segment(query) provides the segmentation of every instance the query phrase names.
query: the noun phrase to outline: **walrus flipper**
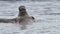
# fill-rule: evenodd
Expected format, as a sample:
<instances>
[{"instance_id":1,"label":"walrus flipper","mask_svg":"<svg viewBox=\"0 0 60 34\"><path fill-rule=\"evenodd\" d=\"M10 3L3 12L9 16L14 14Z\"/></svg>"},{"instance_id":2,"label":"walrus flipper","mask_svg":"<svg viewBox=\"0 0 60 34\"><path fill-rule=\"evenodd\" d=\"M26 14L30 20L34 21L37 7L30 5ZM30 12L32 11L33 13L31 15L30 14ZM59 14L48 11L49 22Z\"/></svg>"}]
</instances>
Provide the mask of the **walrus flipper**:
<instances>
[{"instance_id":1,"label":"walrus flipper","mask_svg":"<svg viewBox=\"0 0 60 34\"><path fill-rule=\"evenodd\" d=\"M13 22L17 22L17 20L16 19L18 18L12 18L14 19L0 19L0 22L6 23Z\"/></svg>"}]
</instances>

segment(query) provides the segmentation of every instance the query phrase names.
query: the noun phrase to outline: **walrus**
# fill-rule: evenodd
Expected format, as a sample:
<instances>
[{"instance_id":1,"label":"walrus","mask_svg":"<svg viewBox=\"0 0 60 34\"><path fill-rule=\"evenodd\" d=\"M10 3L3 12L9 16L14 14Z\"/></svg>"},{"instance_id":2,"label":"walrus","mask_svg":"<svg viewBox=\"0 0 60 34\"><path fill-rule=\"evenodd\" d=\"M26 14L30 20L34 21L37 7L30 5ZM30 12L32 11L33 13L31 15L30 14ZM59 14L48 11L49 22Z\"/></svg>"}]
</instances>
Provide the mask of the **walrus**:
<instances>
[{"instance_id":1,"label":"walrus","mask_svg":"<svg viewBox=\"0 0 60 34\"><path fill-rule=\"evenodd\" d=\"M31 16L29 16L26 10L25 6L20 6L19 9L19 13L18 17L20 17L18 20L20 24L28 24L30 21L30 23L34 22L34 20L35 18Z\"/></svg>"},{"instance_id":2,"label":"walrus","mask_svg":"<svg viewBox=\"0 0 60 34\"><path fill-rule=\"evenodd\" d=\"M19 16L18 21L18 22L21 26L22 25L21 29L25 29L25 28L26 25L30 25L34 23L35 21L34 20L35 18L33 16L29 16L26 10L25 6L21 6L18 8L19 10L18 18Z\"/></svg>"},{"instance_id":3,"label":"walrus","mask_svg":"<svg viewBox=\"0 0 60 34\"><path fill-rule=\"evenodd\" d=\"M19 12L18 17L11 19L0 19L0 22L7 23L11 22L9 23L15 22L15 23L19 22L21 24L28 24L30 21L30 23L34 22L34 20L35 18L31 16L28 15L26 10L25 6L21 6L17 9L19 9Z\"/></svg>"},{"instance_id":4,"label":"walrus","mask_svg":"<svg viewBox=\"0 0 60 34\"><path fill-rule=\"evenodd\" d=\"M33 16L29 16L26 10L25 6L21 6L17 9L19 9L18 17L11 19L0 19L0 22L9 23L13 23L14 22L19 24L22 25L21 29L25 29L26 27L26 25L31 24L33 24L35 22L35 18Z\"/></svg>"}]
</instances>

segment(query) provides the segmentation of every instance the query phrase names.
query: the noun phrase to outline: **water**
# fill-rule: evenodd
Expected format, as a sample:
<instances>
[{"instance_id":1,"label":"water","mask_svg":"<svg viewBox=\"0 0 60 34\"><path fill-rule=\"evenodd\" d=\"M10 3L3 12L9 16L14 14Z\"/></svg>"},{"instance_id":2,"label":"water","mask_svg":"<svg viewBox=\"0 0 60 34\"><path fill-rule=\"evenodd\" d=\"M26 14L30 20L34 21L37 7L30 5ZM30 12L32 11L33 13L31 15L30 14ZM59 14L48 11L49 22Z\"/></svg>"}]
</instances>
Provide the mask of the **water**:
<instances>
[{"instance_id":1,"label":"water","mask_svg":"<svg viewBox=\"0 0 60 34\"><path fill-rule=\"evenodd\" d=\"M1 23L0 26L0 33L3 34L60 34L60 2L59 1L49 2L51 1L42 2L34 1L36 2L31 1L27 1L23 2L25 1L20 2L22 1L12 2L4 1L0 1L0 18L10 18L8 19L17 17L18 13L18 7L22 5L26 6L27 11L30 16L34 16L36 21L37 22L33 25L27 26L27 29L23 30L20 30L20 29L17 24L14 24L8 23L9 24L5 23Z\"/></svg>"}]
</instances>

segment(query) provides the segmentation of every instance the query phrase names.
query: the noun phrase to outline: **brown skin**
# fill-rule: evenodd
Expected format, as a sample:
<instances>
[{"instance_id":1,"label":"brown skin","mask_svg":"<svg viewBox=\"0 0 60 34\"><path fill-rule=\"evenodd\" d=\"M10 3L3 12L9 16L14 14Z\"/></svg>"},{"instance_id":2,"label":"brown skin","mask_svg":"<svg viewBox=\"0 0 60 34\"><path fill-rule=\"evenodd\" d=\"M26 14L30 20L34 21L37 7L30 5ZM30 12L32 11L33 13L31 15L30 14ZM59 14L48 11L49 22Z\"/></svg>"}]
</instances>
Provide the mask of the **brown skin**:
<instances>
[{"instance_id":1,"label":"brown skin","mask_svg":"<svg viewBox=\"0 0 60 34\"><path fill-rule=\"evenodd\" d=\"M26 6L20 6L19 9L19 15L17 16L23 16L28 15L26 10L25 7ZM35 18L31 16L34 20Z\"/></svg>"},{"instance_id":2,"label":"brown skin","mask_svg":"<svg viewBox=\"0 0 60 34\"><path fill-rule=\"evenodd\" d=\"M28 22L33 21L33 23L35 18L31 16L29 16L25 8L25 6L20 6L19 9L19 13L18 17L21 17L19 18L18 19L19 23L22 24L26 24Z\"/></svg>"}]
</instances>

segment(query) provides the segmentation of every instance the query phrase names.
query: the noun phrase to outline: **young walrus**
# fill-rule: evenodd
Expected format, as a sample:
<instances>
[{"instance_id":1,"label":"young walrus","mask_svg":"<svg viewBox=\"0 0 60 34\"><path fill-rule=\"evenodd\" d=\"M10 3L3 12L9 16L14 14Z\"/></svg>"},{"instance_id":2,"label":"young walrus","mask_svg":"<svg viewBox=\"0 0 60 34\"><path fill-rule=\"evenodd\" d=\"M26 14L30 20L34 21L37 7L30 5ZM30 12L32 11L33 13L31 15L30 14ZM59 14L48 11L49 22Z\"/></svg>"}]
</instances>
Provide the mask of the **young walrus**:
<instances>
[{"instance_id":1,"label":"young walrus","mask_svg":"<svg viewBox=\"0 0 60 34\"><path fill-rule=\"evenodd\" d=\"M25 7L26 6L20 6L19 9L19 13L18 17L20 17L18 20L20 24L29 24L30 21L30 25L33 21L34 23L34 17L28 15L26 10Z\"/></svg>"},{"instance_id":2,"label":"young walrus","mask_svg":"<svg viewBox=\"0 0 60 34\"><path fill-rule=\"evenodd\" d=\"M5 23L9 23L16 22L14 23L18 22L22 24L26 24L24 23L29 24L26 22L34 22L34 17L28 15L26 11L25 6L20 6L19 8L19 12L18 17L11 19L0 19L0 24L1 22Z\"/></svg>"},{"instance_id":3,"label":"young walrus","mask_svg":"<svg viewBox=\"0 0 60 34\"><path fill-rule=\"evenodd\" d=\"M21 26L22 24L22 29L25 29L25 26L29 24L33 24L34 22L34 17L28 15L26 10L25 6L20 6L19 9L18 21Z\"/></svg>"}]
</instances>

